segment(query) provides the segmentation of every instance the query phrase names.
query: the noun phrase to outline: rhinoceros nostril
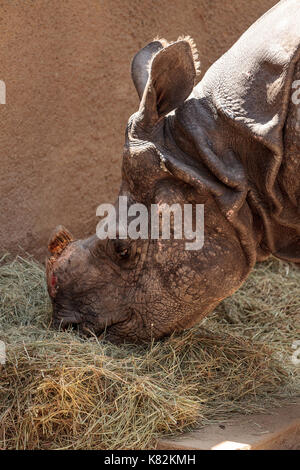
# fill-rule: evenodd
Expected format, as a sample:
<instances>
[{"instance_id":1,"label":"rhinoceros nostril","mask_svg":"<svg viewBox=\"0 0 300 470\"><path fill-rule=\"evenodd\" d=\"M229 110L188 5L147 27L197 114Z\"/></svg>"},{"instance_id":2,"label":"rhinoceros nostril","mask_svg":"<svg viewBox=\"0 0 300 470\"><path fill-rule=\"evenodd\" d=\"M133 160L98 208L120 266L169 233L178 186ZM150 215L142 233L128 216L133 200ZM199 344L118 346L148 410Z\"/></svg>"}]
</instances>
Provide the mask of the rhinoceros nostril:
<instances>
[{"instance_id":1,"label":"rhinoceros nostril","mask_svg":"<svg viewBox=\"0 0 300 470\"><path fill-rule=\"evenodd\" d=\"M72 234L66 229L62 226L58 226L51 235L48 244L48 249L53 256L59 256L62 252L69 244L71 242L74 240Z\"/></svg>"},{"instance_id":2,"label":"rhinoceros nostril","mask_svg":"<svg viewBox=\"0 0 300 470\"><path fill-rule=\"evenodd\" d=\"M56 287L57 281L57 277L53 274L52 273L51 280L51 287L54 288Z\"/></svg>"}]
</instances>

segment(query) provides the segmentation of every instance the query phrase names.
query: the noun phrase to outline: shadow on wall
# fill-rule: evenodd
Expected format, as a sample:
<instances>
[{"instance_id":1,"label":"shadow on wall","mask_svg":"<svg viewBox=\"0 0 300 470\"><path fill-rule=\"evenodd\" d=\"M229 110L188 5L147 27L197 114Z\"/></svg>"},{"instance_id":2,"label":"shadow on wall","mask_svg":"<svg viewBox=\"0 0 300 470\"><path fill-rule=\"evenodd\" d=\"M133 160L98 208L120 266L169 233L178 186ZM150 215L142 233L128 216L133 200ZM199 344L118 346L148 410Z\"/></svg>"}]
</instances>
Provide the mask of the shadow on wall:
<instances>
[{"instance_id":1,"label":"shadow on wall","mask_svg":"<svg viewBox=\"0 0 300 470\"><path fill-rule=\"evenodd\" d=\"M157 35L172 40L183 34L191 35L195 40L200 53L203 72L259 17L277 2L273 0L194 0L130 0L126 2L119 0L80 0L20 2L16 0L2 0L0 8L1 48L0 52L1 74L0 78L6 85L6 105L0 105L1 126L0 149L1 168L0 179L0 251L21 252L21 247L42 260L46 253L46 243L50 232L57 224L64 224L78 237L94 232L97 222L95 215L96 208L100 203L114 201L119 187L122 150L127 119L138 108L138 99L130 78L130 60L137 51Z\"/></svg>"}]
</instances>

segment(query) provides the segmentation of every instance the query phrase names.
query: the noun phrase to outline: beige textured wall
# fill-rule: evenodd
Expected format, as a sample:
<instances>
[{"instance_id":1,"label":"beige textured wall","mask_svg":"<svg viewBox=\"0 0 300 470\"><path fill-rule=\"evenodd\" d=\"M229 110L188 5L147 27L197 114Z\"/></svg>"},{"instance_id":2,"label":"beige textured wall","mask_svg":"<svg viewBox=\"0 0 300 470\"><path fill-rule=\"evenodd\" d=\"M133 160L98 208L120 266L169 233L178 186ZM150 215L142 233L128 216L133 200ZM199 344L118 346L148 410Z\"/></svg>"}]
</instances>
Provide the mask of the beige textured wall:
<instances>
[{"instance_id":1,"label":"beige textured wall","mask_svg":"<svg viewBox=\"0 0 300 470\"><path fill-rule=\"evenodd\" d=\"M79 238L95 231L96 222L95 211L99 203L113 201L118 191L124 131L128 116L137 110L138 102L130 77L130 61L135 52L158 35L174 41L180 34L189 34L194 38L199 50L203 71L235 42L243 31L274 4L274 0L136 0L0 0L0 79L5 81L7 89L7 104L0 107L0 251L22 252L22 248L41 259L46 255L46 244L50 231L58 224L64 224Z\"/></svg>"}]
</instances>

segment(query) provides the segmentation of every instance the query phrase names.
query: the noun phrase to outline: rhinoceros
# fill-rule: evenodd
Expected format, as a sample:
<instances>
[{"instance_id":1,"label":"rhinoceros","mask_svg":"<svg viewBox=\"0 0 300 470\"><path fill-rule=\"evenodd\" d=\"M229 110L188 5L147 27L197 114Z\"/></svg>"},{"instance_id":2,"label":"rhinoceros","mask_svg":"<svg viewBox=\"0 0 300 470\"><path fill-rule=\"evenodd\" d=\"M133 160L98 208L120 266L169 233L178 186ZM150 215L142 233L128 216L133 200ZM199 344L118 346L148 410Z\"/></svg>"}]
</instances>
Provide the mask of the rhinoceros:
<instances>
[{"instance_id":1,"label":"rhinoceros","mask_svg":"<svg viewBox=\"0 0 300 470\"><path fill-rule=\"evenodd\" d=\"M300 11L299 0L285 0L280 2L248 29L228 52L213 65L196 86L199 65L195 45L190 37L182 37L174 42L156 39L138 52L132 62L132 78L140 99L139 110L129 118L122 162L122 180L119 195L146 206L157 204L163 212L164 204L204 204L204 246L197 250L185 250L185 239L136 239L116 237L102 240L95 234L84 240L75 240L65 228L59 226L50 238L48 247L51 255L47 261L48 290L53 304L53 324L58 327L77 326L81 332L104 333L107 340L114 342L139 342L155 340L190 327L205 317L225 298L233 294L244 282L256 263L272 255L287 262L300 263Z\"/></svg>"}]
</instances>

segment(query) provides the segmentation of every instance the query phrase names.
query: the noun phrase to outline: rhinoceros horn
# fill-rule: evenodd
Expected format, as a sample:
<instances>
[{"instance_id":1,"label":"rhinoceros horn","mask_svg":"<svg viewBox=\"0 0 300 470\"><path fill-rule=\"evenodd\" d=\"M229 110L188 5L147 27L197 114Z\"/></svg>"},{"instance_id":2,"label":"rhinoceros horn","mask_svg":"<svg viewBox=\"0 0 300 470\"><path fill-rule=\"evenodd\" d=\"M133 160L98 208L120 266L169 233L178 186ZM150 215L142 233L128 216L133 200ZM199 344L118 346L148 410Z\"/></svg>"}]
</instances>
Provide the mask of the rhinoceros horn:
<instances>
[{"instance_id":1,"label":"rhinoceros horn","mask_svg":"<svg viewBox=\"0 0 300 470\"><path fill-rule=\"evenodd\" d=\"M59 256L62 252L69 244L70 242L74 240L72 235L67 229L60 225L53 232L49 239L48 244L48 249L53 256Z\"/></svg>"}]
</instances>

